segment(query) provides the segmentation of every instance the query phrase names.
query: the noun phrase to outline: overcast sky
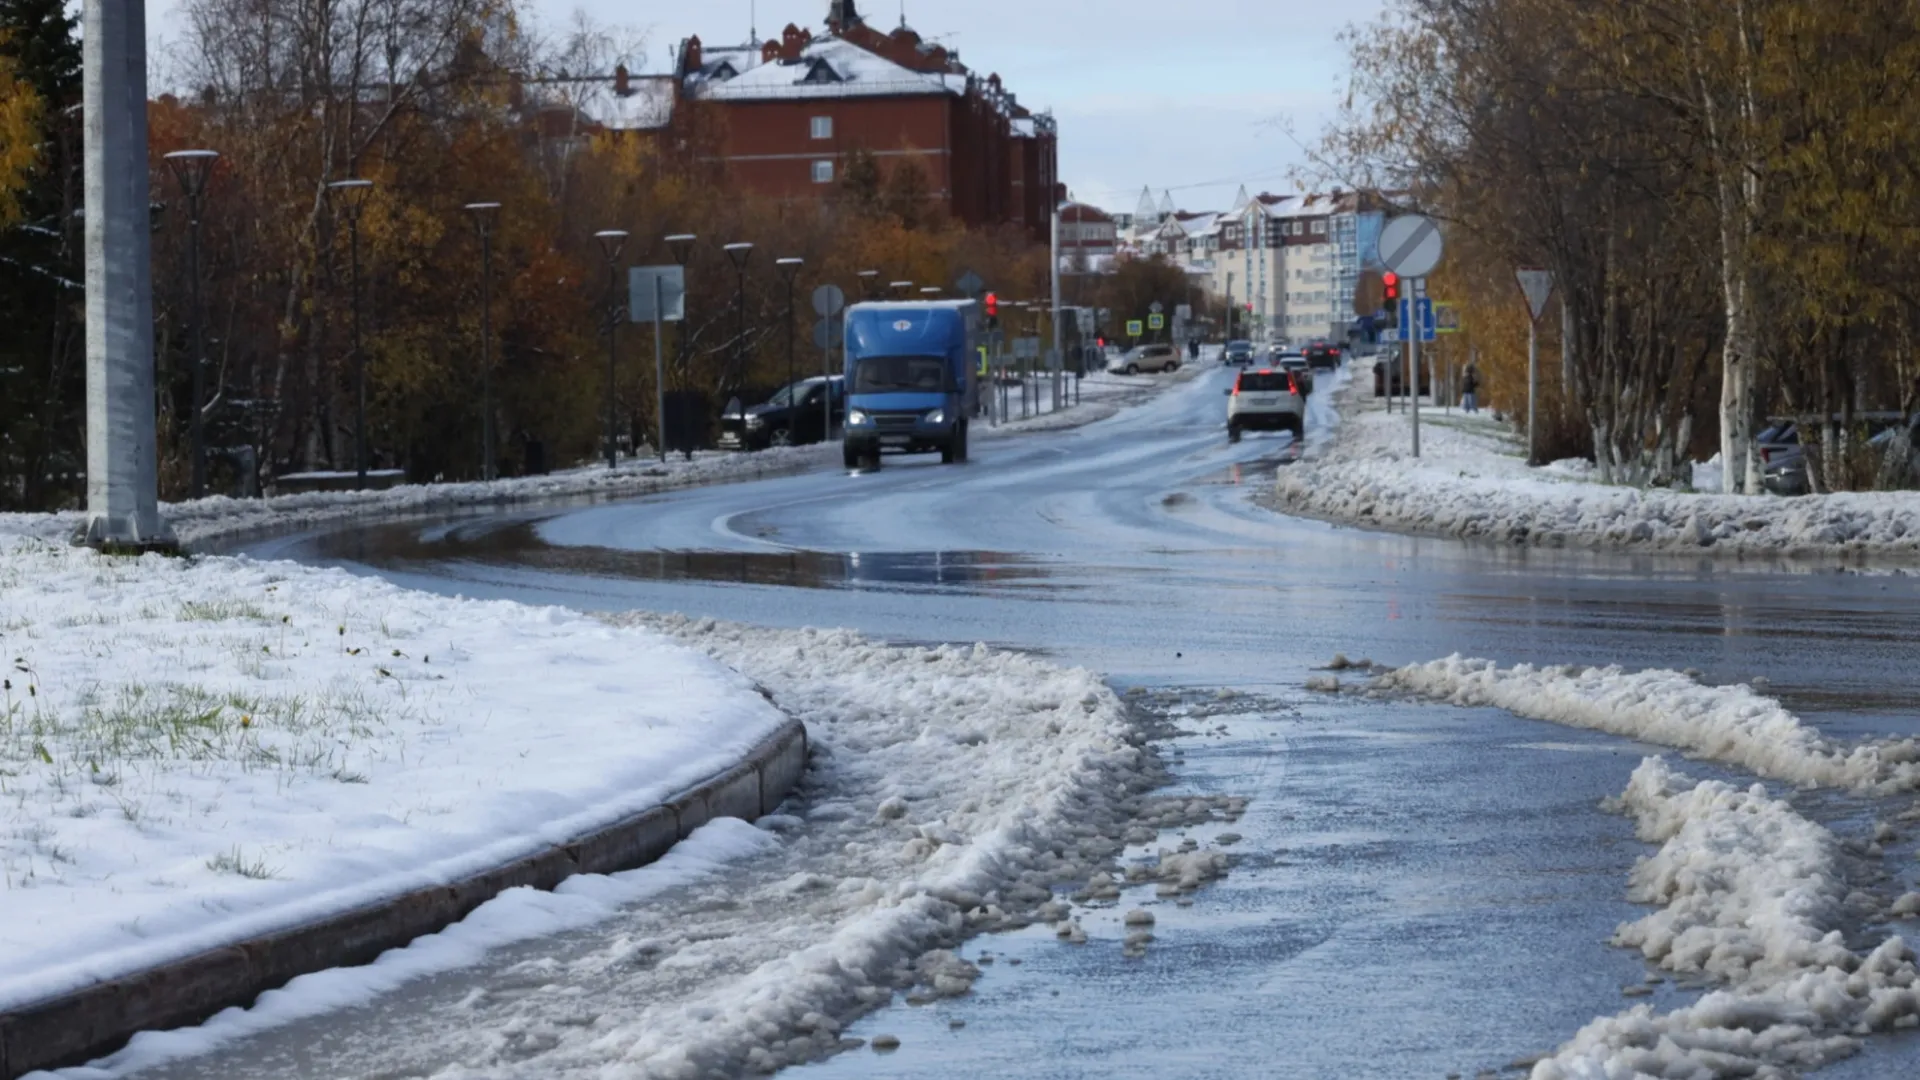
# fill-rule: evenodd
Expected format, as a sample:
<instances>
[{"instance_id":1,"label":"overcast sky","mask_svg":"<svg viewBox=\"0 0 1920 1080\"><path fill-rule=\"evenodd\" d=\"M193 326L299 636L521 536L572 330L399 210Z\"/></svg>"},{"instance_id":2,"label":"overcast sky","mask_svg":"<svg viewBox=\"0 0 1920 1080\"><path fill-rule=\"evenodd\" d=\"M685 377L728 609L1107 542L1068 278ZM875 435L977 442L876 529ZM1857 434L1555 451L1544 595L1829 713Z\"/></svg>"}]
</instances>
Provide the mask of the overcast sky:
<instances>
[{"instance_id":1,"label":"overcast sky","mask_svg":"<svg viewBox=\"0 0 1920 1080\"><path fill-rule=\"evenodd\" d=\"M996 72L1028 108L1053 111L1061 130L1061 173L1076 198L1118 210L1132 210L1142 185L1171 190L1182 209L1225 209L1241 182L1253 190L1291 191L1289 169L1302 163L1303 153L1282 128L1287 123L1301 140L1313 142L1344 89L1345 50L1335 37L1347 23L1373 20L1386 0L1017 0L905 0L906 21L920 34L960 52L963 62L982 74ZM582 9L598 23L631 27L647 34L648 68L662 65L671 45L696 32L708 44L744 42L752 19L761 37L775 36L789 21L819 32L829 0L531 0L542 16L557 26ZM857 0L868 23L890 29L901 20L901 0ZM177 37L179 24L169 16L178 0L147 0L151 34Z\"/></svg>"}]
</instances>

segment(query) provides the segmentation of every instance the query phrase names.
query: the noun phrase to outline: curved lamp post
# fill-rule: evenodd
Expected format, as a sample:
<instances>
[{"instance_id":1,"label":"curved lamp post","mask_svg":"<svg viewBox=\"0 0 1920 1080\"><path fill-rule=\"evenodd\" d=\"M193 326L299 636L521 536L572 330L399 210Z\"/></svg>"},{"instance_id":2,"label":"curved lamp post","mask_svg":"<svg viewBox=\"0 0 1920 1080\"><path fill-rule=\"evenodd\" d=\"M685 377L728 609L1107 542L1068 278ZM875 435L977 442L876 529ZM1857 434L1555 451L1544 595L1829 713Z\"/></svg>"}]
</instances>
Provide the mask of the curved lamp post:
<instances>
[{"instance_id":1,"label":"curved lamp post","mask_svg":"<svg viewBox=\"0 0 1920 1080\"><path fill-rule=\"evenodd\" d=\"M355 466L358 486L365 487L368 468L368 446L366 428L367 389L365 356L362 346L361 313L361 289L359 251L359 224L365 201L371 193L373 182L366 179L354 178L328 183L327 188L330 198L338 200L347 217L350 238L352 349L355 359L356 405L355 442Z\"/></svg>"},{"instance_id":2,"label":"curved lamp post","mask_svg":"<svg viewBox=\"0 0 1920 1080\"><path fill-rule=\"evenodd\" d=\"M605 413L605 453L609 469L617 468L616 385L617 335L619 309L618 302L618 261L629 233L623 230L603 230L593 234L601 247L608 269L606 308L608 348Z\"/></svg>"},{"instance_id":3,"label":"curved lamp post","mask_svg":"<svg viewBox=\"0 0 1920 1080\"><path fill-rule=\"evenodd\" d=\"M880 274L879 270L863 270L858 272L856 276L860 279L862 291L866 300L875 300L879 298L879 290L878 279Z\"/></svg>"},{"instance_id":4,"label":"curved lamp post","mask_svg":"<svg viewBox=\"0 0 1920 1080\"><path fill-rule=\"evenodd\" d=\"M192 350L190 428L191 454L191 496L197 498L204 497L207 481L207 459L204 426L205 398L205 332L200 261L201 226L206 193L213 166L219 155L215 150L191 149L165 153L164 158L174 174L185 196L189 216L190 346Z\"/></svg>"}]
</instances>

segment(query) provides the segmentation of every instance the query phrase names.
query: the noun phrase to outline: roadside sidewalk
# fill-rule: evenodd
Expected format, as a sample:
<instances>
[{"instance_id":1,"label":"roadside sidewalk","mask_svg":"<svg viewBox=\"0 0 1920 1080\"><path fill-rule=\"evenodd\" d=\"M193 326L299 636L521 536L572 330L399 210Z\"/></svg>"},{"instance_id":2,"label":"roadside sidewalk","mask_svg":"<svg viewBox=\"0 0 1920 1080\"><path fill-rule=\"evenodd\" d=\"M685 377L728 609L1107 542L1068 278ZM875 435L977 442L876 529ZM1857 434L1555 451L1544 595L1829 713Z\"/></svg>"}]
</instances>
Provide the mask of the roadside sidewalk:
<instances>
[{"instance_id":1,"label":"roadside sidewalk","mask_svg":"<svg viewBox=\"0 0 1920 1080\"><path fill-rule=\"evenodd\" d=\"M1358 526L1527 547L1602 549L1679 554L1899 563L1920 562L1920 492L1859 493L1787 498L1768 496L1745 497L1607 486L1593 481L1590 464L1575 459L1529 469L1519 437L1485 413L1470 416L1422 406L1420 459L1411 457L1410 417L1399 411L1389 414L1371 394L1370 380L1355 379L1335 398L1339 421L1327 439L1308 446L1303 461L1279 474L1273 505L1281 511Z\"/></svg>"},{"instance_id":2,"label":"roadside sidewalk","mask_svg":"<svg viewBox=\"0 0 1920 1080\"><path fill-rule=\"evenodd\" d=\"M1017 415L1018 393L1010 388L1015 416L1011 421L996 426L976 425L969 434L976 439L1072 429L1105 420L1128 408L1143 404L1176 386L1183 385L1221 362L1221 346L1203 346L1198 361L1183 361L1179 369L1171 374L1129 375L1106 371L1091 373L1080 380L1078 400L1057 412L1040 413L1023 418ZM1074 391L1069 378L1068 391L1070 398Z\"/></svg>"},{"instance_id":3,"label":"roadside sidewalk","mask_svg":"<svg viewBox=\"0 0 1920 1080\"><path fill-rule=\"evenodd\" d=\"M799 776L805 737L745 676L649 629L616 627L559 609L441 598L337 571L233 558L115 558L26 536L0 533L0 637L8 666L0 700L0 878L0 1076L102 1050L137 1029L186 1023L313 969L358 961L443 925L516 884L550 888L569 873L648 863L713 816L760 817ZM739 772L784 736L785 771L766 780L756 767L692 804L686 794Z\"/></svg>"}]
</instances>

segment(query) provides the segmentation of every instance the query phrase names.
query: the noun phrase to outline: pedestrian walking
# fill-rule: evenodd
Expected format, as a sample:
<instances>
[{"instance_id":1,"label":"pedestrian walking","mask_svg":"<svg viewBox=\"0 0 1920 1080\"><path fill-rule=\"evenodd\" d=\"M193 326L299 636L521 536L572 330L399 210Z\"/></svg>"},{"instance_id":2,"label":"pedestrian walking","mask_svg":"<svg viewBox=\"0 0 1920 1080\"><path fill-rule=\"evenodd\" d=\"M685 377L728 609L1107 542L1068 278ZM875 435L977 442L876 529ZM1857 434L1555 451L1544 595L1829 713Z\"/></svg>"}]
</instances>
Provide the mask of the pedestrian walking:
<instances>
[{"instance_id":1,"label":"pedestrian walking","mask_svg":"<svg viewBox=\"0 0 1920 1080\"><path fill-rule=\"evenodd\" d=\"M1476 365L1470 363L1465 370L1462 385L1461 406L1464 412L1470 414L1477 412L1477 394L1479 387L1479 377Z\"/></svg>"}]
</instances>

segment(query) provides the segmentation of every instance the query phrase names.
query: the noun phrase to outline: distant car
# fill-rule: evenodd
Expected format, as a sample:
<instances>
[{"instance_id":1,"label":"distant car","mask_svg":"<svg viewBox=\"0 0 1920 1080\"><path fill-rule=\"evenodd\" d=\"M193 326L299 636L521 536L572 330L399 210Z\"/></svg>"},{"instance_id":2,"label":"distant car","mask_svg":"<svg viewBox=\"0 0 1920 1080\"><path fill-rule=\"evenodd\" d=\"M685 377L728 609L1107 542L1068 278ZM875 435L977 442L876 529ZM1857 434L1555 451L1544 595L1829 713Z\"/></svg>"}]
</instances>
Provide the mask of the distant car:
<instances>
[{"instance_id":1,"label":"distant car","mask_svg":"<svg viewBox=\"0 0 1920 1080\"><path fill-rule=\"evenodd\" d=\"M1296 352L1283 352L1275 360L1272 366L1294 373L1299 384L1301 395L1306 396L1312 395L1314 383L1314 373L1306 356Z\"/></svg>"},{"instance_id":2,"label":"distant car","mask_svg":"<svg viewBox=\"0 0 1920 1080\"><path fill-rule=\"evenodd\" d=\"M800 445L821 442L828 438L828 410L835 426L843 422L845 407L844 377L836 375L829 378L817 376L802 380L781 389L762 404L723 413L718 444L722 449L757 450L775 446Z\"/></svg>"},{"instance_id":3,"label":"distant car","mask_svg":"<svg viewBox=\"0 0 1920 1080\"><path fill-rule=\"evenodd\" d=\"M1169 372L1177 370L1180 365L1180 358L1177 350L1170 344L1149 344L1136 347L1112 363L1109 370L1134 375L1144 372Z\"/></svg>"},{"instance_id":4,"label":"distant car","mask_svg":"<svg viewBox=\"0 0 1920 1080\"><path fill-rule=\"evenodd\" d=\"M1247 340L1234 340L1227 343L1224 354L1223 363L1230 364L1250 365L1254 362L1255 351L1253 343Z\"/></svg>"},{"instance_id":5,"label":"distant car","mask_svg":"<svg viewBox=\"0 0 1920 1080\"><path fill-rule=\"evenodd\" d=\"M1338 368L1343 358L1342 346L1321 342L1308 345L1303 352L1309 366L1317 370Z\"/></svg>"},{"instance_id":6,"label":"distant car","mask_svg":"<svg viewBox=\"0 0 1920 1080\"><path fill-rule=\"evenodd\" d=\"M1761 460L1761 486L1767 493L1784 496L1808 495L1813 488L1808 473L1808 462L1797 422L1779 419L1755 436L1755 444ZM1905 427L1911 445L1920 445L1920 414L1903 419L1896 416L1873 415L1861 420L1872 433L1866 441L1866 445L1876 463L1886 455L1900 429ZM1910 454L1909 469L1913 466Z\"/></svg>"},{"instance_id":7,"label":"distant car","mask_svg":"<svg viewBox=\"0 0 1920 1080\"><path fill-rule=\"evenodd\" d=\"M1238 442L1245 430L1288 430L1298 441L1304 433L1304 397L1296 374L1285 370L1268 368L1244 371L1238 374L1234 386L1226 392L1229 397L1227 420L1229 442Z\"/></svg>"}]
</instances>

